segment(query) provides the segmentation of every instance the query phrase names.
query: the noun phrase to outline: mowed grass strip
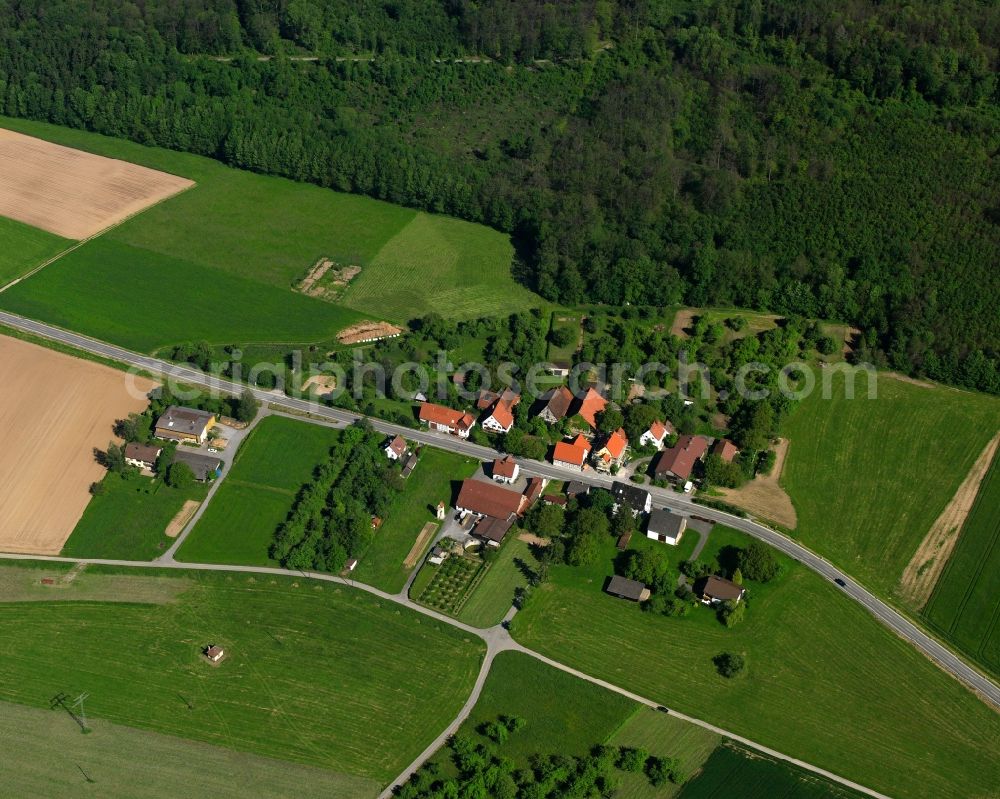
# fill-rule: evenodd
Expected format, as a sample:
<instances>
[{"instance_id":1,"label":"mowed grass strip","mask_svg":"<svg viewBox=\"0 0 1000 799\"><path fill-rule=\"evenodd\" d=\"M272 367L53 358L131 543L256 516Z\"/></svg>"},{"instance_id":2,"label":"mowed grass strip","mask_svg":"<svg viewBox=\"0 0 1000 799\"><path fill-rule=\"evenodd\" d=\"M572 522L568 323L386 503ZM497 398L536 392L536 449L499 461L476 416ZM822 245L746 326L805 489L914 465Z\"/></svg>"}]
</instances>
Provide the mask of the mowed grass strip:
<instances>
[{"instance_id":1,"label":"mowed grass strip","mask_svg":"<svg viewBox=\"0 0 1000 799\"><path fill-rule=\"evenodd\" d=\"M5 217L0 217L0 288L10 281L23 275L49 258L57 254L73 243L69 240Z\"/></svg>"},{"instance_id":2,"label":"mowed grass strip","mask_svg":"<svg viewBox=\"0 0 1000 799\"><path fill-rule=\"evenodd\" d=\"M4 605L0 614L0 647L7 653L0 663L0 699L47 708L56 693L88 691L87 712L92 717L385 782L394 777L456 715L472 687L484 651L480 642L443 624L350 588L300 579L200 572L182 575L195 584L171 604L157 606L90 603L25 603ZM222 644L228 655L218 666L209 665L198 652L208 643Z\"/></svg>"},{"instance_id":3,"label":"mowed grass strip","mask_svg":"<svg viewBox=\"0 0 1000 799\"><path fill-rule=\"evenodd\" d=\"M178 560L190 562L229 563L244 565L279 565L267 555L277 527L286 519L299 489L311 479L314 470L327 456L341 434L336 429L279 416L268 416L260 421L240 447L231 469L195 527L177 552Z\"/></svg>"},{"instance_id":4,"label":"mowed grass strip","mask_svg":"<svg viewBox=\"0 0 1000 799\"><path fill-rule=\"evenodd\" d=\"M1000 674L1000 458L995 458L981 486L954 550L924 611L925 616L932 625L968 654L996 674Z\"/></svg>"},{"instance_id":5,"label":"mowed grass strip","mask_svg":"<svg viewBox=\"0 0 1000 799\"><path fill-rule=\"evenodd\" d=\"M204 340L212 344L243 342L281 342L295 344L330 339L337 331L361 318L356 312L295 293L248 280L231 273L135 248L103 237L94 240L57 261L30 278L0 294L0 308L147 353L181 341Z\"/></svg>"},{"instance_id":6,"label":"mowed grass strip","mask_svg":"<svg viewBox=\"0 0 1000 799\"><path fill-rule=\"evenodd\" d=\"M503 545L484 576L465 603L458 615L458 619L475 626L485 628L499 624L512 606L517 589L528 586L527 572L537 568L537 563L528 544L516 538L516 530L512 530L507 541Z\"/></svg>"},{"instance_id":7,"label":"mowed grass strip","mask_svg":"<svg viewBox=\"0 0 1000 799\"><path fill-rule=\"evenodd\" d=\"M864 610L815 574L783 558L786 572L775 585L750 585L750 604L745 621L730 630L721 625L710 610L698 607L687 618L673 619L648 615L633 603L607 596L602 590L616 553L610 542L603 569L579 570L567 566L553 567L550 580L539 588L512 623L514 638L540 652L647 697L898 798L987 796L1000 782L1000 718L961 685L884 628ZM727 680L716 674L712 659L725 650L746 654L749 672L741 679ZM748 541L731 530L721 540ZM720 528L715 528L708 542L711 548Z\"/></svg>"},{"instance_id":8,"label":"mowed grass strip","mask_svg":"<svg viewBox=\"0 0 1000 799\"><path fill-rule=\"evenodd\" d=\"M433 447L424 446L415 470L403 482L403 491L394 495L383 524L376 533L373 543L361 557L353 578L393 593L402 590L412 569L406 568L404 563L426 521L434 521L437 503L442 501L448 506L454 493L454 485L473 474L478 466L478 461Z\"/></svg>"},{"instance_id":9,"label":"mowed grass strip","mask_svg":"<svg viewBox=\"0 0 1000 799\"><path fill-rule=\"evenodd\" d=\"M288 786L294 784L300 796L334 796L344 799L373 799L380 787L377 781L244 753L90 718L91 735L80 735L80 729L67 713L6 703L0 707L0 738L4 743L4 793L10 796L44 796L53 799L71 799L79 796L86 776L104 799L170 799L191 794L193 784L205 795L228 796L236 794L266 799L283 799L288 796Z\"/></svg>"},{"instance_id":10,"label":"mowed grass strip","mask_svg":"<svg viewBox=\"0 0 1000 799\"><path fill-rule=\"evenodd\" d=\"M211 159L149 147L96 134L0 116L0 126L76 148L149 166L194 180L197 186L144 212L101 237L152 253L223 271L288 292L321 257L343 265L362 266L343 302L364 314L402 322L435 311L449 318L468 318L495 312L500 296L509 312L539 305L542 300L513 281L511 273L513 249L508 236L486 227L448 217L423 213L362 196L340 193L306 184L229 168ZM286 341L274 334L246 341ZM288 313L303 313L301 306L289 308ZM195 334L182 333L181 339L196 338Z\"/></svg>"},{"instance_id":11,"label":"mowed grass strip","mask_svg":"<svg viewBox=\"0 0 1000 799\"><path fill-rule=\"evenodd\" d=\"M831 399L823 399L819 386L794 412L783 428L791 443L782 481L796 508L799 524L795 534L802 542L831 559L886 597L894 592L908 562L996 430L1000 411L1000 399L941 387L926 388L881 374L877 381L878 399L867 399L867 378L860 372L855 385L855 399L846 399L844 375L834 376Z\"/></svg>"},{"instance_id":12,"label":"mowed grass strip","mask_svg":"<svg viewBox=\"0 0 1000 799\"><path fill-rule=\"evenodd\" d=\"M719 799L733 795L734 786L738 786L740 799L861 799L864 795L786 763L772 760L753 751L728 745L717 748L708 759L701 773L684 787L679 795L683 799Z\"/></svg>"},{"instance_id":13,"label":"mowed grass strip","mask_svg":"<svg viewBox=\"0 0 1000 799\"><path fill-rule=\"evenodd\" d=\"M171 544L173 539L166 537L165 531L170 522L188 500L203 501L208 488L203 485L194 485L185 489L170 488L161 481L139 476L128 479L118 479L113 474L104 479L105 493L91 498L83 514L63 548L61 555L65 557L104 558L134 560L152 560Z\"/></svg>"},{"instance_id":14,"label":"mowed grass strip","mask_svg":"<svg viewBox=\"0 0 1000 799\"><path fill-rule=\"evenodd\" d=\"M344 296L344 302L351 307L401 323L432 312L448 318L470 318L495 314L500 300L506 314L541 305L540 298L514 283L511 274L513 248L507 236L484 226L426 213L418 213L407 226L389 240L349 286Z\"/></svg>"},{"instance_id":15,"label":"mowed grass strip","mask_svg":"<svg viewBox=\"0 0 1000 799\"><path fill-rule=\"evenodd\" d=\"M653 756L675 758L680 761L680 772L687 777L693 777L724 739L720 736L703 728L654 709L644 708L637 711L609 741L612 745L643 748ZM680 792L684 786L668 783L659 787L653 787L645 774L622 773L620 783L614 799L669 799Z\"/></svg>"}]
</instances>

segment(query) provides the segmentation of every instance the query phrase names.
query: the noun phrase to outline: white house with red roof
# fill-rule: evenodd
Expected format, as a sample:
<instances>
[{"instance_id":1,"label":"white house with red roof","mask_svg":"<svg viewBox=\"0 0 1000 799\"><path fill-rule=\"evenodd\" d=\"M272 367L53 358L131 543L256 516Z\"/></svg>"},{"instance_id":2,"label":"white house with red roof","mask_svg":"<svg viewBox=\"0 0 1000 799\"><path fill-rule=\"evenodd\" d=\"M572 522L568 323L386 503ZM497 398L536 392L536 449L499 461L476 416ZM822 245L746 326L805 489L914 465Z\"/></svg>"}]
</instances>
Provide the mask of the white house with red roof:
<instances>
[{"instance_id":1,"label":"white house with red roof","mask_svg":"<svg viewBox=\"0 0 1000 799\"><path fill-rule=\"evenodd\" d=\"M590 443L581 433L571 442L562 441L556 444L553 453L553 465L583 469L591 449Z\"/></svg>"},{"instance_id":2,"label":"white house with red roof","mask_svg":"<svg viewBox=\"0 0 1000 799\"><path fill-rule=\"evenodd\" d=\"M663 448L666 437L676 434L670 422L662 422L658 420L654 420L646 431L639 437L639 446L653 446L659 450Z\"/></svg>"},{"instance_id":3,"label":"white house with red roof","mask_svg":"<svg viewBox=\"0 0 1000 799\"><path fill-rule=\"evenodd\" d=\"M620 467L624 462L628 446L628 440L624 429L620 428L606 437L601 447L594 452L593 459L596 469L610 473L615 467Z\"/></svg>"},{"instance_id":4,"label":"white house with red roof","mask_svg":"<svg viewBox=\"0 0 1000 799\"><path fill-rule=\"evenodd\" d=\"M500 433L508 433L514 424L513 408L520 402L522 396L508 389L501 394L497 395L493 392L481 392L476 406L488 411L480 424L485 431Z\"/></svg>"},{"instance_id":5,"label":"white house with red roof","mask_svg":"<svg viewBox=\"0 0 1000 799\"><path fill-rule=\"evenodd\" d=\"M500 483L511 484L516 482L520 472L520 468L513 456L508 454L502 458L498 458L494 460L491 468L491 476L493 480Z\"/></svg>"},{"instance_id":6,"label":"white house with red roof","mask_svg":"<svg viewBox=\"0 0 1000 799\"><path fill-rule=\"evenodd\" d=\"M460 411L425 401L420 407L419 417L420 421L426 423L429 429L456 435L461 438L468 438L471 430L475 423L475 418L467 412Z\"/></svg>"}]
</instances>

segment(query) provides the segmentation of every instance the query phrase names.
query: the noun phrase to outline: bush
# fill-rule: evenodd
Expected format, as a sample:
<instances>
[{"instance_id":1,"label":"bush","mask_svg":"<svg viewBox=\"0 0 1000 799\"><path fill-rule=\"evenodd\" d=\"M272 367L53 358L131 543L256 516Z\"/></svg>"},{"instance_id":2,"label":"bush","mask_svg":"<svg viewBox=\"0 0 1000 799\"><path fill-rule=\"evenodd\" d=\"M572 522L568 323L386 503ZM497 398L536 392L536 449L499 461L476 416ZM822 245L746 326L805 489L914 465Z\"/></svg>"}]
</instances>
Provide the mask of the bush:
<instances>
[{"instance_id":1,"label":"bush","mask_svg":"<svg viewBox=\"0 0 1000 799\"><path fill-rule=\"evenodd\" d=\"M741 550L738 559L738 566L744 578L759 582L767 582L775 578L780 573L780 567L771 549L761 542L753 541L746 548Z\"/></svg>"},{"instance_id":2,"label":"bush","mask_svg":"<svg viewBox=\"0 0 1000 799\"><path fill-rule=\"evenodd\" d=\"M743 620L745 616L745 604L731 600L721 603L718 608L717 613L719 619L727 628L731 628Z\"/></svg>"},{"instance_id":3,"label":"bush","mask_svg":"<svg viewBox=\"0 0 1000 799\"><path fill-rule=\"evenodd\" d=\"M723 677L729 679L735 678L743 674L746 669L746 661L744 657L737 653L727 652L723 652L712 659L718 673Z\"/></svg>"},{"instance_id":4,"label":"bush","mask_svg":"<svg viewBox=\"0 0 1000 799\"><path fill-rule=\"evenodd\" d=\"M173 488L181 489L192 485L195 481L194 473L188 464L181 462L174 462L168 467L166 475L166 483Z\"/></svg>"},{"instance_id":5,"label":"bush","mask_svg":"<svg viewBox=\"0 0 1000 799\"><path fill-rule=\"evenodd\" d=\"M620 770L633 773L641 772L644 768L649 758L649 753L642 748L622 747L619 751L619 755L616 765Z\"/></svg>"}]
</instances>

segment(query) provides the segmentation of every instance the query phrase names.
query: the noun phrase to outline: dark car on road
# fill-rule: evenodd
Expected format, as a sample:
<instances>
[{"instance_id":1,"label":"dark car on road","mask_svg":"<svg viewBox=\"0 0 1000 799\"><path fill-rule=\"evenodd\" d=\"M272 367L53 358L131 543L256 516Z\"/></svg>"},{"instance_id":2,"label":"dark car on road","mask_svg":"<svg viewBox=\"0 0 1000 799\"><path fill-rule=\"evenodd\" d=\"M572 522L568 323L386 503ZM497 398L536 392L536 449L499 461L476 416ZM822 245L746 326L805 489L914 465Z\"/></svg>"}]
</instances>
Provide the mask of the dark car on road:
<instances>
[{"instance_id":1,"label":"dark car on road","mask_svg":"<svg viewBox=\"0 0 1000 799\"><path fill-rule=\"evenodd\" d=\"M834 581L838 586L846 588L846 582L841 578L835 578Z\"/></svg>"}]
</instances>

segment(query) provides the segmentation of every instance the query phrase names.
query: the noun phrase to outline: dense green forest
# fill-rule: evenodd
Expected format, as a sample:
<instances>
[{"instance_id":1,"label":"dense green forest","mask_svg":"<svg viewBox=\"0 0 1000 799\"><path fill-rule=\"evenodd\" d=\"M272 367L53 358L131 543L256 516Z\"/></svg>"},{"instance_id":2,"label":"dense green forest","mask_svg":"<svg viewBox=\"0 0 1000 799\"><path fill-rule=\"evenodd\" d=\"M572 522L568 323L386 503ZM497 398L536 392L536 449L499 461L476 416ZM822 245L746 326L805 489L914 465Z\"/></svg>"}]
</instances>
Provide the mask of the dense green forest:
<instances>
[{"instance_id":1,"label":"dense green forest","mask_svg":"<svg viewBox=\"0 0 1000 799\"><path fill-rule=\"evenodd\" d=\"M936 379L1000 393L1000 269L1000 117L997 76L1000 5L970 1L715 0L697 3L664 0L156 0L0 0L0 111L216 157L228 163L480 221L512 233L519 245L518 277L545 297L566 303L734 305L850 322L863 329L860 358Z\"/></svg>"}]
</instances>

